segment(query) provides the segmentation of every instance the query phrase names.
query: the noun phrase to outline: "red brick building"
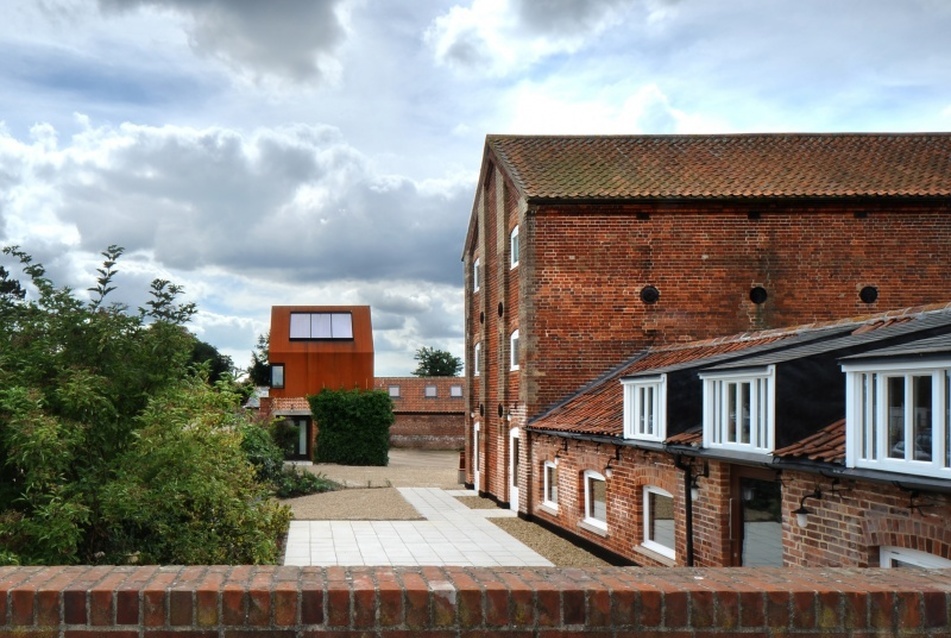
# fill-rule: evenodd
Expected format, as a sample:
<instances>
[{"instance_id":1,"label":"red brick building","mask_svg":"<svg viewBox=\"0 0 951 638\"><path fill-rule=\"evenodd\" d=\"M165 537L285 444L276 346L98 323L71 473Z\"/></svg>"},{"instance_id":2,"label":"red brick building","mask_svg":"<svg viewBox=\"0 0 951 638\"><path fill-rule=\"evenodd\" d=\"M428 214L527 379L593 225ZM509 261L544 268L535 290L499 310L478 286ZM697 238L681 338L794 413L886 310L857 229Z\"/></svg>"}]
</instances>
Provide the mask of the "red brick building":
<instances>
[{"instance_id":1,"label":"red brick building","mask_svg":"<svg viewBox=\"0 0 951 638\"><path fill-rule=\"evenodd\" d=\"M466 277L466 340L468 400L467 482L528 516L537 515L530 503L540 469L524 461L535 456L536 439L525 432L525 425L647 347L692 342L722 335L764 330L951 299L951 134L792 135L560 137L489 136L463 254ZM655 454L647 450L639 465L652 472ZM662 492L676 487L666 475L655 477Z\"/></svg>"},{"instance_id":2,"label":"red brick building","mask_svg":"<svg viewBox=\"0 0 951 638\"><path fill-rule=\"evenodd\" d=\"M464 379L457 377L377 377L376 388L387 392L393 401L395 421L390 428L390 443L392 447L403 448L441 450L462 450L464 445L465 414Z\"/></svg>"}]
</instances>

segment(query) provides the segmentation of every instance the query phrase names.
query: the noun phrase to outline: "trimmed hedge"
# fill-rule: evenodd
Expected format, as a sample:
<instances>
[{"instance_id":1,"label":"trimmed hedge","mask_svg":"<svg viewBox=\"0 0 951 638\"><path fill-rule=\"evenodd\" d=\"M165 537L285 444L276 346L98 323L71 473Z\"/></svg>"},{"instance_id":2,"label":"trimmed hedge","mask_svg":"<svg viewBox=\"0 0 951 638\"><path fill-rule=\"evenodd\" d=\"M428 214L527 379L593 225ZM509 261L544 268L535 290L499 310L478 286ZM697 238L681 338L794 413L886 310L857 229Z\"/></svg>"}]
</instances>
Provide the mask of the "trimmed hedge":
<instances>
[{"instance_id":1,"label":"trimmed hedge","mask_svg":"<svg viewBox=\"0 0 951 638\"><path fill-rule=\"evenodd\" d=\"M393 404L388 392L380 390L323 390L319 394L307 397L317 426L317 437L314 461L320 463L332 463L348 465L386 466L388 462L389 428L394 421Z\"/></svg>"}]
</instances>

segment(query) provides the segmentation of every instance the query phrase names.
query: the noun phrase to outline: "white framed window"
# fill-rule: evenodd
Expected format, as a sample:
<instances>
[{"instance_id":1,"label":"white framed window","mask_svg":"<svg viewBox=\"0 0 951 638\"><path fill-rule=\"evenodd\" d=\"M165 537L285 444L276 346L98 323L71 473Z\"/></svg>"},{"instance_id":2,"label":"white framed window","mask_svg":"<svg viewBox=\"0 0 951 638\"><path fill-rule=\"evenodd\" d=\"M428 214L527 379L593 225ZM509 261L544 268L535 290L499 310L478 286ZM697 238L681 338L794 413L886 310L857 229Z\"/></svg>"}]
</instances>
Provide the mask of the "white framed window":
<instances>
[{"instance_id":1,"label":"white framed window","mask_svg":"<svg viewBox=\"0 0 951 638\"><path fill-rule=\"evenodd\" d=\"M519 330L517 329L510 334L510 370L519 370Z\"/></svg>"},{"instance_id":2,"label":"white framed window","mask_svg":"<svg viewBox=\"0 0 951 638\"><path fill-rule=\"evenodd\" d=\"M424 391L425 397L430 398L436 398L438 395L438 390L436 385L425 385Z\"/></svg>"},{"instance_id":3,"label":"white framed window","mask_svg":"<svg viewBox=\"0 0 951 638\"><path fill-rule=\"evenodd\" d=\"M643 536L642 547L672 559L676 559L675 542L674 503L673 495L661 488L651 485L645 485L643 489Z\"/></svg>"},{"instance_id":4,"label":"white framed window","mask_svg":"<svg viewBox=\"0 0 951 638\"><path fill-rule=\"evenodd\" d=\"M606 509L606 481L604 475L592 470L586 470L583 475L584 491L584 517L583 522L596 528L607 530Z\"/></svg>"},{"instance_id":5,"label":"white framed window","mask_svg":"<svg viewBox=\"0 0 951 638\"><path fill-rule=\"evenodd\" d=\"M271 382L270 387L279 389L285 387L285 367L283 363L271 364Z\"/></svg>"},{"instance_id":6,"label":"white framed window","mask_svg":"<svg viewBox=\"0 0 951 638\"><path fill-rule=\"evenodd\" d=\"M880 551L880 567L885 568L913 568L936 569L951 568L951 560L921 551L892 546L881 546Z\"/></svg>"},{"instance_id":7,"label":"white framed window","mask_svg":"<svg viewBox=\"0 0 951 638\"><path fill-rule=\"evenodd\" d=\"M481 343L475 343L473 351L473 376L480 376L482 355L481 348Z\"/></svg>"},{"instance_id":8,"label":"white framed window","mask_svg":"<svg viewBox=\"0 0 951 638\"><path fill-rule=\"evenodd\" d=\"M400 385L389 385L388 388L388 393L391 398L400 398Z\"/></svg>"},{"instance_id":9,"label":"white framed window","mask_svg":"<svg viewBox=\"0 0 951 638\"><path fill-rule=\"evenodd\" d=\"M843 369L846 373L846 463L848 467L857 467L947 478L951 476L951 361L917 364L844 364Z\"/></svg>"},{"instance_id":10,"label":"white framed window","mask_svg":"<svg viewBox=\"0 0 951 638\"><path fill-rule=\"evenodd\" d=\"M291 312L290 317L290 323L289 338L293 340L338 339L353 339L352 316L349 312L338 313L334 312L318 312L314 313L300 312Z\"/></svg>"},{"instance_id":11,"label":"white framed window","mask_svg":"<svg viewBox=\"0 0 951 638\"><path fill-rule=\"evenodd\" d=\"M450 385L450 397L455 398L459 398L463 397L463 387L460 385Z\"/></svg>"},{"instance_id":12,"label":"white framed window","mask_svg":"<svg viewBox=\"0 0 951 638\"><path fill-rule=\"evenodd\" d=\"M666 374L647 378L623 379L623 417L625 438L661 441L666 438Z\"/></svg>"},{"instance_id":13,"label":"white framed window","mask_svg":"<svg viewBox=\"0 0 951 638\"><path fill-rule=\"evenodd\" d=\"M519 263L519 227L517 226L510 232L510 268L515 268Z\"/></svg>"},{"instance_id":14,"label":"white framed window","mask_svg":"<svg viewBox=\"0 0 951 638\"><path fill-rule=\"evenodd\" d=\"M770 366L765 369L735 373L709 373L700 375L704 382L703 403L703 443L705 447L769 453L774 450L775 408L775 366Z\"/></svg>"},{"instance_id":15,"label":"white framed window","mask_svg":"<svg viewBox=\"0 0 951 638\"><path fill-rule=\"evenodd\" d=\"M558 468L556 463L551 461L545 461L543 468L543 494L542 505L553 510L557 510L558 506Z\"/></svg>"},{"instance_id":16,"label":"white framed window","mask_svg":"<svg viewBox=\"0 0 951 638\"><path fill-rule=\"evenodd\" d=\"M479 292L481 284L480 275L480 267L481 263L480 258L476 258L473 263L472 278L472 288L473 292Z\"/></svg>"}]
</instances>

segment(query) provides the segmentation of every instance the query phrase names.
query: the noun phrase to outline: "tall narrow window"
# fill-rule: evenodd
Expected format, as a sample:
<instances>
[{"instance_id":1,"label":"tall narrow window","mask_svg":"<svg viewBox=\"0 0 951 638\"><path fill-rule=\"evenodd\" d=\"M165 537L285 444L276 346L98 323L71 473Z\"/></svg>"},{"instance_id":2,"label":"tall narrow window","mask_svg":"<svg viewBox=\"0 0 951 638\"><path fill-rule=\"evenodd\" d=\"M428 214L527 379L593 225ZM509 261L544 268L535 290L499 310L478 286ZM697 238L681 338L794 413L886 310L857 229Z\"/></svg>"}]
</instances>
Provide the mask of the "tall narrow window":
<instances>
[{"instance_id":1,"label":"tall narrow window","mask_svg":"<svg viewBox=\"0 0 951 638\"><path fill-rule=\"evenodd\" d=\"M482 354L481 351L481 343L477 343L474 347L473 354L473 376L480 376Z\"/></svg>"},{"instance_id":2,"label":"tall narrow window","mask_svg":"<svg viewBox=\"0 0 951 638\"><path fill-rule=\"evenodd\" d=\"M558 507L558 483L557 466L554 462L546 461L543 467L543 505L555 511Z\"/></svg>"},{"instance_id":3,"label":"tall narrow window","mask_svg":"<svg viewBox=\"0 0 951 638\"><path fill-rule=\"evenodd\" d=\"M642 544L645 548L661 554L669 558L675 558L674 500L670 493L658 487L648 485L643 488L644 508L644 535Z\"/></svg>"},{"instance_id":4,"label":"tall narrow window","mask_svg":"<svg viewBox=\"0 0 951 638\"><path fill-rule=\"evenodd\" d=\"M472 278L472 288L473 292L479 292L481 283L480 276L480 258L476 258L473 263Z\"/></svg>"},{"instance_id":5,"label":"tall narrow window","mask_svg":"<svg viewBox=\"0 0 951 638\"><path fill-rule=\"evenodd\" d=\"M271 388L284 388L285 382L285 368L284 364L271 364Z\"/></svg>"},{"instance_id":6,"label":"tall narrow window","mask_svg":"<svg viewBox=\"0 0 951 638\"><path fill-rule=\"evenodd\" d=\"M510 235L510 268L516 267L519 263L519 228L517 225L512 231Z\"/></svg>"},{"instance_id":7,"label":"tall narrow window","mask_svg":"<svg viewBox=\"0 0 951 638\"><path fill-rule=\"evenodd\" d=\"M510 370L519 370L519 330L515 329L510 336Z\"/></svg>"},{"instance_id":8,"label":"tall narrow window","mask_svg":"<svg viewBox=\"0 0 951 638\"><path fill-rule=\"evenodd\" d=\"M602 530L607 530L606 509L606 481L604 476L597 472L590 470L586 470L583 475L584 485L584 523Z\"/></svg>"}]
</instances>

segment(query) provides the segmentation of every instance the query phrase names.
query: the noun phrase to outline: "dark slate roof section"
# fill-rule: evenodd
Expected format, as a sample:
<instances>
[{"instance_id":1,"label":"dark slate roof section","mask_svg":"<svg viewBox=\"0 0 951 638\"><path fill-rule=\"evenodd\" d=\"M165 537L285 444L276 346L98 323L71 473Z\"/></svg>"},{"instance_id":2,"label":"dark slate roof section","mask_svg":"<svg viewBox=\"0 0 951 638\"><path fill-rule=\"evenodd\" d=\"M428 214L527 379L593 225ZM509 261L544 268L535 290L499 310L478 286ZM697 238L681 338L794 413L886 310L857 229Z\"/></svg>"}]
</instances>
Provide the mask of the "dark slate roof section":
<instances>
[{"instance_id":1,"label":"dark slate roof section","mask_svg":"<svg viewBox=\"0 0 951 638\"><path fill-rule=\"evenodd\" d=\"M857 320L858 325L848 332L830 340L815 340L797 347L768 352L758 356L752 356L704 369L712 371L762 367L833 351L859 347L869 347L876 342L933 330L951 330L951 304L945 305L905 309L865 321ZM915 344L896 347L922 350L923 340L918 340ZM951 344L947 337L943 337L946 347Z\"/></svg>"},{"instance_id":2,"label":"dark slate roof section","mask_svg":"<svg viewBox=\"0 0 951 638\"><path fill-rule=\"evenodd\" d=\"M486 143L502 169L509 174L523 197L529 200L598 200L877 197L946 197L951 195L951 133L790 133L782 134L579 136L521 136L487 135Z\"/></svg>"},{"instance_id":3,"label":"dark slate roof section","mask_svg":"<svg viewBox=\"0 0 951 638\"><path fill-rule=\"evenodd\" d=\"M843 358L842 363L853 362L859 360L899 357L918 357L941 356L947 357L951 350L951 334L945 334L919 340L906 344L876 349Z\"/></svg>"},{"instance_id":4,"label":"dark slate roof section","mask_svg":"<svg viewBox=\"0 0 951 638\"><path fill-rule=\"evenodd\" d=\"M845 420L844 418L793 444L774 451L773 456L778 459L796 459L845 465L846 443Z\"/></svg>"}]
</instances>

